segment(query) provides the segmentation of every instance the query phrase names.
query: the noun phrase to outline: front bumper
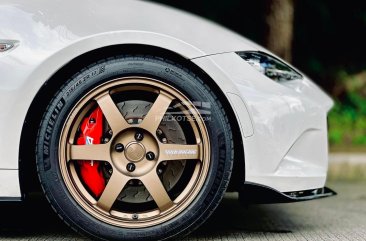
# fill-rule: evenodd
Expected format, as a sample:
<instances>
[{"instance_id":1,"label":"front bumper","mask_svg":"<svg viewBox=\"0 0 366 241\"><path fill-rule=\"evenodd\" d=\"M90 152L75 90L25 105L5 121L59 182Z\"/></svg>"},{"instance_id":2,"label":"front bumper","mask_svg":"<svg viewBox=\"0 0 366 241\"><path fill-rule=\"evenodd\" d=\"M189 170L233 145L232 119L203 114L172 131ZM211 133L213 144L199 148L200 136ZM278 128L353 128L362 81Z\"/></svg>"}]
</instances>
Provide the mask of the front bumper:
<instances>
[{"instance_id":1,"label":"front bumper","mask_svg":"<svg viewBox=\"0 0 366 241\"><path fill-rule=\"evenodd\" d=\"M221 82L217 82L226 95L235 113L242 132L245 160L245 169L242 176L246 181L270 187L282 193L304 190L312 190L324 187L326 179L328 166L327 113L334 103L319 87L307 78L280 83L273 81L255 69L235 53L225 53L194 59L193 61L207 73L213 79Z\"/></svg>"}]
</instances>

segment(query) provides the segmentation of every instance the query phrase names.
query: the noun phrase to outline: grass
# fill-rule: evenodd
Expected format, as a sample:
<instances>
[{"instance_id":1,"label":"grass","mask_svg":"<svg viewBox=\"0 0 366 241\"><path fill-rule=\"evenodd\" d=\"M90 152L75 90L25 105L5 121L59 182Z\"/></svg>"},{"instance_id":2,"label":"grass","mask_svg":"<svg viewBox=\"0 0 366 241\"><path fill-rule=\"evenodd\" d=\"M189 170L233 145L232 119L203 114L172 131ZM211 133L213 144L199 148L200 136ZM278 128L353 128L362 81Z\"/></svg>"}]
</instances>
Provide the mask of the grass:
<instances>
[{"instance_id":1,"label":"grass","mask_svg":"<svg viewBox=\"0 0 366 241\"><path fill-rule=\"evenodd\" d=\"M342 70L338 75L338 89L344 89L338 97L335 105L328 115L329 131L329 142L332 150L353 151L352 150L366 152L366 70L353 74L349 74Z\"/></svg>"}]
</instances>

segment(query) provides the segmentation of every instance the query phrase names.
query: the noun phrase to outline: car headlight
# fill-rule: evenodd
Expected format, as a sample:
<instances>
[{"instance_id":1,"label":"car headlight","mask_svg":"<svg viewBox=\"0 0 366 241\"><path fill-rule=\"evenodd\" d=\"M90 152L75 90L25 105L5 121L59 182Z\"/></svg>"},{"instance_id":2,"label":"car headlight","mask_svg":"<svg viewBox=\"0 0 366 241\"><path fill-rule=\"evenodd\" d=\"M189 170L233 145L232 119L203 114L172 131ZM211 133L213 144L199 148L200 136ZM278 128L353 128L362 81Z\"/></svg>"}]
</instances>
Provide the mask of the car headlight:
<instances>
[{"instance_id":1,"label":"car headlight","mask_svg":"<svg viewBox=\"0 0 366 241\"><path fill-rule=\"evenodd\" d=\"M244 51L242 52L237 52L238 55L256 69L271 79L275 81L280 82L288 81L298 79L302 79L302 75L293 69L283 62L278 59L267 54L262 52L252 51Z\"/></svg>"}]
</instances>

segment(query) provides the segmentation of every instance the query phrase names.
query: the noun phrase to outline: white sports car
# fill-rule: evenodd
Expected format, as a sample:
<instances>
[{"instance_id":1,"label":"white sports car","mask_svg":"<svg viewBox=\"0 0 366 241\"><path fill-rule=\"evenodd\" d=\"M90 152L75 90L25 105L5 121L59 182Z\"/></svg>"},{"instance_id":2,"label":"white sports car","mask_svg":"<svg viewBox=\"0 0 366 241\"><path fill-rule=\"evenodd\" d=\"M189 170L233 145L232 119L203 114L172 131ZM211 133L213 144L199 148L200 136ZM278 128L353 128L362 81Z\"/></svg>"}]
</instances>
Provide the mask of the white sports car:
<instances>
[{"instance_id":1,"label":"white sports car","mask_svg":"<svg viewBox=\"0 0 366 241\"><path fill-rule=\"evenodd\" d=\"M42 189L50 204L62 219L74 229L95 239L112 240L163 240L185 236L203 223L215 209L227 190L240 192L241 202L252 203L291 202L330 196L335 193L324 187L328 166L327 127L327 113L333 105L332 100L306 76L265 49L234 33L198 17L183 12L147 2L111 0L106 1L88 0L2 0L0 4L0 87L0 200L23 200L28 193Z\"/></svg>"}]
</instances>

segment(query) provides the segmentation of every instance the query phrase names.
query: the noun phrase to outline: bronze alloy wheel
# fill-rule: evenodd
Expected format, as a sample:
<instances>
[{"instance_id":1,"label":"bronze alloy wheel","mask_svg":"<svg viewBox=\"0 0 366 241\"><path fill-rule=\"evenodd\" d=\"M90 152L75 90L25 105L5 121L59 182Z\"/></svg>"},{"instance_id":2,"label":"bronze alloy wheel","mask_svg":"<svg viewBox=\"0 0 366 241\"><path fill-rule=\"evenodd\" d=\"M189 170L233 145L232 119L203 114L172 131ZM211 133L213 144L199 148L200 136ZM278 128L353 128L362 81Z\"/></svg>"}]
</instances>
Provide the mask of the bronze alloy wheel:
<instances>
[{"instance_id":1,"label":"bronze alloy wheel","mask_svg":"<svg viewBox=\"0 0 366 241\"><path fill-rule=\"evenodd\" d=\"M59 144L59 164L63 180L70 193L80 206L91 215L104 222L116 226L128 228L139 228L152 226L166 221L178 215L193 201L202 188L210 166L210 143L206 126L199 112L192 102L175 88L155 79L140 77L129 77L115 79L94 88L81 98L69 114L62 129ZM103 127L103 137L100 144L81 145L77 143L83 119L92 111L99 107L102 111L105 123ZM92 162L99 162L106 184L100 195L93 194L80 174L79 165L80 160Z\"/></svg>"},{"instance_id":2,"label":"bronze alloy wheel","mask_svg":"<svg viewBox=\"0 0 366 241\"><path fill-rule=\"evenodd\" d=\"M93 60L83 68L66 76L62 73L54 77L53 83L58 82L60 86L48 85L56 92L49 91L39 128L36 143L36 167L44 193L53 208L66 224L75 230L96 240L140 241L181 239L204 223L214 211L223 197L230 180L234 157L234 144L232 130L226 108L215 93L221 93L184 64L157 56L132 54L114 56L102 59Z\"/></svg>"}]
</instances>

